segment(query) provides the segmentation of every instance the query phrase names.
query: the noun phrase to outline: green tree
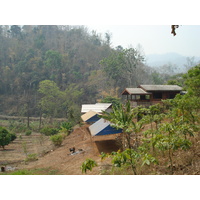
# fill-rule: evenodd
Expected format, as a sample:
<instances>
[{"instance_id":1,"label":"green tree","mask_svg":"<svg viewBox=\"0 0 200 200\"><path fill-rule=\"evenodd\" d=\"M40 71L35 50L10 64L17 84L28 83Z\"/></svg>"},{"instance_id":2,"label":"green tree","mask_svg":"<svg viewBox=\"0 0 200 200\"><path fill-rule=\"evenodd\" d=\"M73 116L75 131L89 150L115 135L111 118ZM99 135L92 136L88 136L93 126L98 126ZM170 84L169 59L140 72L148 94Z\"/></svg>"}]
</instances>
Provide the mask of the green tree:
<instances>
[{"instance_id":1,"label":"green tree","mask_svg":"<svg viewBox=\"0 0 200 200\"><path fill-rule=\"evenodd\" d=\"M59 132L60 133L62 133L66 135L67 136L72 132L73 128L72 124L69 122L63 122L61 125Z\"/></svg>"},{"instance_id":2,"label":"green tree","mask_svg":"<svg viewBox=\"0 0 200 200\"><path fill-rule=\"evenodd\" d=\"M106 45L110 46L111 44L111 40L112 34L108 32L106 32L105 35L106 41Z\"/></svg>"},{"instance_id":3,"label":"green tree","mask_svg":"<svg viewBox=\"0 0 200 200\"><path fill-rule=\"evenodd\" d=\"M53 143L54 145L58 147L61 146L62 142L63 142L64 138L62 134L55 134L57 135L52 135L50 138L50 139Z\"/></svg>"},{"instance_id":4,"label":"green tree","mask_svg":"<svg viewBox=\"0 0 200 200\"><path fill-rule=\"evenodd\" d=\"M158 124L162 122L161 121L164 117L165 116L161 115L163 111L162 112L162 108L160 104L157 104L149 106L149 108L147 108L143 111L147 114L146 115L143 120L145 120L149 123L151 124L151 130L153 130L153 123L157 124L156 125L156 129L158 129Z\"/></svg>"},{"instance_id":5,"label":"green tree","mask_svg":"<svg viewBox=\"0 0 200 200\"><path fill-rule=\"evenodd\" d=\"M0 145L4 150L5 148L5 146L9 144L11 141L11 136L7 129L6 129L2 127L0 127Z\"/></svg>"},{"instance_id":6,"label":"green tree","mask_svg":"<svg viewBox=\"0 0 200 200\"><path fill-rule=\"evenodd\" d=\"M16 25L12 25L10 29L11 36L14 37L21 37L21 30L20 26Z\"/></svg>"},{"instance_id":7,"label":"green tree","mask_svg":"<svg viewBox=\"0 0 200 200\"><path fill-rule=\"evenodd\" d=\"M11 141L14 141L17 137L15 133L10 133L11 139Z\"/></svg>"},{"instance_id":8,"label":"green tree","mask_svg":"<svg viewBox=\"0 0 200 200\"><path fill-rule=\"evenodd\" d=\"M199 122L199 112L200 108L199 97L195 96L191 96L188 94L184 95L177 95L171 102L172 108L171 112L172 118L171 118L172 120L176 119L182 124L186 123L189 124L195 124L195 122Z\"/></svg>"},{"instance_id":9,"label":"green tree","mask_svg":"<svg viewBox=\"0 0 200 200\"><path fill-rule=\"evenodd\" d=\"M67 118L72 124L77 123L80 121L80 114L81 116L80 110L80 106L82 98L84 94L84 89L79 87L78 85L74 84L70 84L65 90L63 93L64 95L64 100L62 106L65 111L66 116Z\"/></svg>"},{"instance_id":10,"label":"green tree","mask_svg":"<svg viewBox=\"0 0 200 200\"><path fill-rule=\"evenodd\" d=\"M179 149L185 150L189 149L192 143L187 139L185 139L180 131L180 127L173 123L163 123L160 127L159 129L160 133L155 135L152 139L152 141L155 145L155 147L162 151L167 151L170 164L170 171L172 175L174 171L173 168L174 161L173 156L173 154L174 152Z\"/></svg>"},{"instance_id":11,"label":"green tree","mask_svg":"<svg viewBox=\"0 0 200 200\"><path fill-rule=\"evenodd\" d=\"M127 149L121 152L120 151L116 152L112 152L111 154L106 154L102 153L101 156L102 159L109 157L112 159L111 161L114 168L116 167L119 168L124 167L126 168L131 167L132 170L134 175L137 175L138 173L138 169L144 166L144 165L148 165L148 166L152 163L157 163L157 162L156 158L147 153L146 152L142 146L135 150L131 149Z\"/></svg>"},{"instance_id":12,"label":"green tree","mask_svg":"<svg viewBox=\"0 0 200 200\"><path fill-rule=\"evenodd\" d=\"M168 108L166 116L168 118L168 122L161 124L156 134L151 139L151 143L158 149L162 151L167 151L170 165L170 171L173 175L174 156L174 152L178 150L178 149L187 150L191 147L192 143L190 140L190 138L195 136L199 131L199 112L200 106L199 101L199 97L191 95L189 93L185 95L177 95L174 99L163 101L165 106L166 103L169 108Z\"/></svg>"},{"instance_id":13,"label":"green tree","mask_svg":"<svg viewBox=\"0 0 200 200\"><path fill-rule=\"evenodd\" d=\"M112 103L113 108L114 107L118 107L120 104L120 100L121 99L117 98L111 96L107 96L101 100L101 103Z\"/></svg>"},{"instance_id":14,"label":"green tree","mask_svg":"<svg viewBox=\"0 0 200 200\"><path fill-rule=\"evenodd\" d=\"M181 73L171 76L167 82L167 85L177 85L181 87L185 86L184 85L183 73Z\"/></svg>"},{"instance_id":15,"label":"green tree","mask_svg":"<svg viewBox=\"0 0 200 200\"><path fill-rule=\"evenodd\" d=\"M132 109L129 101L124 105L121 104L117 107L113 107L113 111L111 112L106 112L104 111L102 116L101 117L111 122L113 127L117 128L118 129L122 129L122 149L124 150L127 148L132 148L131 139L131 135L134 135L135 137L135 146L137 149L139 143L137 135L140 130L142 129L142 122L134 122L133 120L135 116L135 114L133 110L133 107Z\"/></svg>"},{"instance_id":16,"label":"green tree","mask_svg":"<svg viewBox=\"0 0 200 200\"><path fill-rule=\"evenodd\" d=\"M156 133L157 135L158 131L158 127L159 129L158 125L162 123L160 122L164 119L165 115L165 114L161 112L163 112L162 108L160 104L156 104L154 105L148 107L150 108L143 108L145 115L141 120L142 121L145 123L149 124L150 122L150 129L149 129L146 131L144 133L145 136L151 135L151 138L153 138ZM154 153L155 148L154 150L154 148L155 144L153 143L152 142L152 148ZM155 129L153 125L153 124L155 123Z\"/></svg>"},{"instance_id":17,"label":"green tree","mask_svg":"<svg viewBox=\"0 0 200 200\"><path fill-rule=\"evenodd\" d=\"M155 71L151 73L152 79L154 84L163 84L164 81L160 73L159 73Z\"/></svg>"},{"instance_id":18,"label":"green tree","mask_svg":"<svg viewBox=\"0 0 200 200\"><path fill-rule=\"evenodd\" d=\"M144 61L144 57L141 55L139 51L133 48L128 48L130 49L123 49L120 51L113 51L113 53L108 57L100 61L100 64L104 66L104 69L108 76L115 80L116 84L116 85L120 85L125 86L123 85L130 86L134 86L138 85L138 81L137 70L141 65L142 61Z\"/></svg>"},{"instance_id":19,"label":"green tree","mask_svg":"<svg viewBox=\"0 0 200 200\"><path fill-rule=\"evenodd\" d=\"M39 85L39 90L38 90L42 95L42 97L39 103L39 107L41 108L43 112L46 112L49 117L53 117L56 116L56 115L64 100L63 99L63 92L60 91L56 83L52 81L48 80L43 80L45 81L41 81Z\"/></svg>"},{"instance_id":20,"label":"green tree","mask_svg":"<svg viewBox=\"0 0 200 200\"><path fill-rule=\"evenodd\" d=\"M199 90L200 86L200 65L198 65L192 68L183 76L185 80L186 89L188 90L189 94L195 96L200 97L200 88Z\"/></svg>"},{"instance_id":21,"label":"green tree","mask_svg":"<svg viewBox=\"0 0 200 200\"><path fill-rule=\"evenodd\" d=\"M60 81L58 80L62 78L62 77L60 73L59 74L61 67L62 69L62 55L57 51L52 50L48 50L45 54L45 63L44 61L46 68L47 66L47 70L51 73L49 73L50 77L50 79L55 81L58 82ZM60 78L59 76L60 74Z\"/></svg>"}]
</instances>

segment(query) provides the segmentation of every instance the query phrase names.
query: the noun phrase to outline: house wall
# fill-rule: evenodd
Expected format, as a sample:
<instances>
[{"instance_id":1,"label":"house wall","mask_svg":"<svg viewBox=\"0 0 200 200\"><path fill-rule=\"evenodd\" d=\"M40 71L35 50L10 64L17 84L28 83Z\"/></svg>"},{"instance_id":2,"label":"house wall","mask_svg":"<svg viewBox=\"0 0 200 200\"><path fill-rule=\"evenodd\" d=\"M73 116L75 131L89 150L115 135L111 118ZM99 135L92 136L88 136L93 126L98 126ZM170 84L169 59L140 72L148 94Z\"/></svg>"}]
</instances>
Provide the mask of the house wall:
<instances>
[{"instance_id":1,"label":"house wall","mask_svg":"<svg viewBox=\"0 0 200 200\"><path fill-rule=\"evenodd\" d=\"M151 99L151 101L161 101L161 99L165 100L166 99L171 99L175 97L175 95L179 93L180 92L168 91L170 92L166 91L167 92L163 91L165 92L152 92ZM154 97L156 93L162 93L162 98L154 98Z\"/></svg>"},{"instance_id":2,"label":"house wall","mask_svg":"<svg viewBox=\"0 0 200 200\"><path fill-rule=\"evenodd\" d=\"M127 94L126 97L126 99L131 101L131 105L134 107L141 105L146 106L148 106L153 105L158 103L162 103L161 100L170 99L176 97L174 96L180 92L172 91L160 91L162 92L156 91L158 92L152 92L151 96L150 94L150 99L136 99L132 97L136 95L131 95ZM162 98L155 98L155 93L160 93L162 94ZM137 94L136 96L138 96Z\"/></svg>"}]
</instances>

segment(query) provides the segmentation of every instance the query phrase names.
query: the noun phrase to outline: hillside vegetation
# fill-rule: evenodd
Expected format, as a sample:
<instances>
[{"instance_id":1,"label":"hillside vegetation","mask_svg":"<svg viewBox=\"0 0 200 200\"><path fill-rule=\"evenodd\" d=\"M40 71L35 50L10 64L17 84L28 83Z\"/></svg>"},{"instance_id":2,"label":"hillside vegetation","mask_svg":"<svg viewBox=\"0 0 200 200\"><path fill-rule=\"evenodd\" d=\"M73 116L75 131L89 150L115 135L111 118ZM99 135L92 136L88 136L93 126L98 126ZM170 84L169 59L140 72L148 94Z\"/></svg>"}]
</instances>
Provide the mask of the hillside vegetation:
<instances>
[{"instance_id":1,"label":"hillside vegetation","mask_svg":"<svg viewBox=\"0 0 200 200\"><path fill-rule=\"evenodd\" d=\"M174 70L169 66L159 72L145 65L145 56L137 49L133 48L125 49L120 46L113 48L111 44L111 36L106 32L104 38L93 30L90 34L85 26L14 26L0 26L0 115L1 119L0 124L0 135L1 157L0 164L4 165L16 162L20 169L29 168L48 168L48 173L65 174L77 174L86 173L94 168L90 174L144 174L200 174L199 159L200 155L199 151L200 95L200 65L194 66L184 74L167 73ZM173 99L163 101L162 105L153 105L147 108L141 107L132 108L129 102L124 102L121 98L121 91L128 87L135 87L141 84L176 84L184 87L185 95L178 95ZM80 119L81 104L91 104L96 102L113 103L113 109L111 113L103 112L102 118L110 121L115 128L122 129L122 134L112 139L117 144L94 142L88 130L88 125L82 126ZM77 156L69 154L69 149L75 146L81 150ZM107 157L106 165L102 164ZM108 147L108 152L103 151ZM15 155L19 156L16 160Z\"/></svg>"},{"instance_id":2,"label":"hillside vegetation","mask_svg":"<svg viewBox=\"0 0 200 200\"><path fill-rule=\"evenodd\" d=\"M140 84L164 84L170 78L168 72L171 70L169 66L161 74L152 69L145 64L145 56L137 49L133 48L125 49L121 46L115 47L111 47L111 36L108 32L103 36L94 31L90 32L83 26L32 26L34 25L18 26L16 25L10 26L0 26L0 114L19 116L28 116L37 117L41 116L62 117L77 121L79 120L77 113L80 111L80 105L84 103L94 103L103 100L106 96L121 97L122 90L126 87L134 87ZM42 100L40 99L48 93L49 96ZM49 104L48 109L45 105L45 102Z\"/></svg>"},{"instance_id":3,"label":"hillside vegetation","mask_svg":"<svg viewBox=\"0 0 200 200\"><path fill-rule=\"evenodd\" d=\"M163 104L158 104L152 105L147 108L141 107L132 108L130 102L119 106L113 107L113 112L103 112L102 118L110 121L115 128L122 129L122 133L120 135L120 150L109 154L101 153L102 162L106 158L110 159L112 168L111 169L104 171L109 174L132 174L136 175L141 174L200 174L200 151L199 146L200 132L200 95L199 91L200 85L200 66L196 66L188 71L184 76L187 92L184 96L179 94L173 99L163 100ZM89 159L82 164L82 171L86 173L97 165L96 161Z\"/></svg>"},{"instance_id":4,"label":"hillside vegetation","mask_svg":"<svg viewBox=\"0 0 200 200\"><path fill-rule=\"evenodd\" d=\"M199 80L200 68L197 66L190 70L184 76L185 83L188 93L184 95L177 95L175 99L163 101L164 106L154 105L147 108L139 107L135 108L131 108L129 102L125 104L116 104L111 113L103 113L102 117L111 121L114 127L124 129L121 135L98 136L91 138L88 125L78 126L72 130L72 126L66 122L50 124L46 121L39 133L31 132L24 123L19 120L15 121L5 120L0 121L0 125L5 127L13 133L17 133L17 138L5 147L0 149L0 164L11 166L15 169L19 169L21 171L11 172L11 174L80 174L84 173L91 174L198 174L200 173L199 124L200 114L199 91L200 82ZM38 131L38 122L31 122L30 125L31 130ZM79 153L74 155L70 154L69 149L74 146ZM51 135L59 136L59 140L50 142ZM5 133L4 129L0 130ZM5 173L10 175L10 172ZM136 118L140 119L138 122ZM1 142L5 141L1 139Z\"/></svg>"}]
</instances>

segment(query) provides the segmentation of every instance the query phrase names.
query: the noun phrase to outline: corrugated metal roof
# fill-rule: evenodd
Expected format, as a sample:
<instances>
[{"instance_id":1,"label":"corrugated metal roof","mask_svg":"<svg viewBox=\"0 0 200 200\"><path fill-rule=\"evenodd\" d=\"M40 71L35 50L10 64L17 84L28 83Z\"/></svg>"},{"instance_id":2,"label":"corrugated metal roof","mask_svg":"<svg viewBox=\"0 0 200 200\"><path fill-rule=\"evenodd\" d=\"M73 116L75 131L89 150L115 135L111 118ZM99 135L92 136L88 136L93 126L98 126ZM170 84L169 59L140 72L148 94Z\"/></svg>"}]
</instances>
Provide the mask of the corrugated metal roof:
<instances>
[{"instance_id":1,"label":"corrugated metal roof","mask_svg":"<svg viewBox=\"0 0 200 200\"><path fill-rule=\"evenodd\" d=\"M111 105L111 103L97 103L94 105Z\"/></svg>"},{"instance_id":2,"label":"corrugated metal roof","mask_svg":"<svg viewBox=\"0 0 200 200\"><path fill-rule=\"evenodd\" d=\"M138 87L140 87L147 91L181 91L182 89L183 88L177 85L141 85Z\"/></svg>"},{"instance_id":3,"label":"corrugated metal roof","mask_svg":"<svg viewBox=\"0 0 200 200\"><path fill-rule=\"evenodd\" d=\"M119 134L117 133L122 133L122 130L121 129L117 129L110 126L112 125L108 125L108 126L98 133L96 136L108 135Z\"/></svg>"},{"instance_id":4,"label":"corrugated metal roof","mask_svg":"<svg viewBox=\"0 0 200 200\"><path fill-rule=\"evenodd\" d=\"M83 104L82 107L81 111L82 113L86 113L91 110L95 112L100 113L103 111L107 110L112 104L113 103L97 103L95 104Z\"/></svg>"},{"instance_id":5,"label":"corrugated metal roof","mask_svg":"<svg viewBox=\"0 0 200 200\"><path fill-rule=\"evenodd\" d=\"M147 92L140 88L126 88L122 94L125 94L127 92L130 94L149 94Z\"/></svg>"},{"instance_id":6,"label":"corrugated metal roof","mask_svg":"<svg viewBox=\"0 0 200 200\"><path fill-rule=\"evenodd\" d=\"M89 127L90 132L92 136L104 135L115 134L120 133L123 131L120 129L118 130L110 126L111 124L110 122L105 120L101 118L100 120L99 120Z\"/></svg>"}]
</instances>

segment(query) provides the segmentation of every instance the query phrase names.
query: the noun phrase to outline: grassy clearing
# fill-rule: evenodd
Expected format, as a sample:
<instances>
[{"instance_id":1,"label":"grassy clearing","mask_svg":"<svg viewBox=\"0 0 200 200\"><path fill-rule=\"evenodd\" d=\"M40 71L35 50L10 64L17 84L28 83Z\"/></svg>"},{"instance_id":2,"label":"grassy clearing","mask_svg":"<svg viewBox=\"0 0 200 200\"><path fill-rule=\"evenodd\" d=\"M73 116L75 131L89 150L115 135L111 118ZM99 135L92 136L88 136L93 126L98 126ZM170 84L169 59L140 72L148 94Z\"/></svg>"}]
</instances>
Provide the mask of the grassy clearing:
<instances>
[{"instance_id":1,"label":"grassy clearing","mask_svg":"<svg viewBox=\"0 0 200 200\"><path fill-rule=\"evenodd\" d=\"M54 169L48 168L41 168L37 169L31 169L33 170L23 169L10 172L0 172L0 175L59 175L59 171Z\"/></svg>"}]
</instances>

